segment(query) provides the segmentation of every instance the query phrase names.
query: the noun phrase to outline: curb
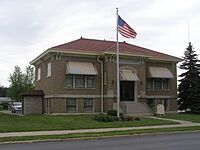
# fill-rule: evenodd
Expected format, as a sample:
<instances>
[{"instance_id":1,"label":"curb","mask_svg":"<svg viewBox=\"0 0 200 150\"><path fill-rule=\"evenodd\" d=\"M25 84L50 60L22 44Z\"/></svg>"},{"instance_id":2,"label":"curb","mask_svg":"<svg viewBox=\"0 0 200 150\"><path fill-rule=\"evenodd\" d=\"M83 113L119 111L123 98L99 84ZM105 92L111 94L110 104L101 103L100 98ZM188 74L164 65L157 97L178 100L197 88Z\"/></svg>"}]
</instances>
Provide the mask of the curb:
<instances>
[{"instance_id":1,"label":"curb","mask_svg":"<svg viewBox=\"0 0 200 150\"><path fill-rule=\"evenodd\" d=\"M34 143L51 142L61 142L76 140L95 140L102 139L113 138L128 137L132 137L147 136L166 135L182 133L189 133L200 132L200 130L194 130L190 131L181 131L165 132L149 133L143 133L128 135L118 135L108 136L92 137L75 138L58 139L52 139L40 140L36 140L20 141L16 141L4 142L0 142L0 145L11 144L23 144Z\"/></svg>"}]
</instances>

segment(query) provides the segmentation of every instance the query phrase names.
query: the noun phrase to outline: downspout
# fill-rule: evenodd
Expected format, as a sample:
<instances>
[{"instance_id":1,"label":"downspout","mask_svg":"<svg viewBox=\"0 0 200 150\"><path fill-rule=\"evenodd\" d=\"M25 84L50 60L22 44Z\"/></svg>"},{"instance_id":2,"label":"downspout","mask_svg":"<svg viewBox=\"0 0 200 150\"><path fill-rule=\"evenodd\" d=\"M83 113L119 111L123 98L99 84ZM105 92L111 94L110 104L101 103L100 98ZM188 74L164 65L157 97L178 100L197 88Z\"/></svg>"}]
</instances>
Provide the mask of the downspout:
<instances>
[{"instance_id":1,"label":"downspout","mask_svg":"<svg viewBox=\"0 0 200 150\"><path fill-rule=\"evenodd\" d=\"M100 56L97 57L97 62L99 62L101 66L101 114L103 114L103 109L104 111L103 107L104 101L103 103L104 99L103 96L104 98L104 90L103 77L103 61L100 60Z\"/></svg>"}]
</instances>

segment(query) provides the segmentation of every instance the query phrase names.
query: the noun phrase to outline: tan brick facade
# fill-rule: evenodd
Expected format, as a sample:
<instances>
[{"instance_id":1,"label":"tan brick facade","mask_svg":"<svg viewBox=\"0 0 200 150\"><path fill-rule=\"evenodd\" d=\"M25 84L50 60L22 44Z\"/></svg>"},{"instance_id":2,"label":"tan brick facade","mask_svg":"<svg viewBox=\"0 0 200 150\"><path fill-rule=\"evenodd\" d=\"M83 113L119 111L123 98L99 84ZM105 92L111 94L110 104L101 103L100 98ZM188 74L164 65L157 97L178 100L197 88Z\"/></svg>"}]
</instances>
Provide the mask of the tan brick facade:
<instances>
[{"instance_id":1,"label":"tan brick facade","mask_svg":"<svg viewBox=\"0 0 200 150\"><path fill-rule=\"evenodd\" d=\"M52 48L52 51L48 50L31 62L35 67L36 80L35 85L35 90L43 90L45 97L44 95L43 109L45 113L67 113L67 107L66 101L68 98L72 106L68 109L73 109L74 113L85 113L85 109L89 109L91 113L99 113L103 110L104 113L113 108L113 103L116 102L116 58L113 52L109 52L109 47L107 53L102 50L102 52L96 51L86 51L91 48L86 46L86 50L78 51L83 47L78 43L73 45L79 47L76 49L70 50L71 46L71 42L68 47L68 42L64 50L63 45ZM125 45L123 52L126 51L126 47L133 48L133 52L129 54L125 53L120 54L120 70L129 70L135 74L139 79L138 81L132 81L133 85L133 89L134 101L139 102L143 102L149 105L153 109L158 103L164 103L166 107L166 112L173 112L177 110L177 84L176 63L181 60L172 56L167 55L151 51L123 42L119 44ZM66 87L66 82L67 62L76 62L83 63L85 62L92 63L97 72L97 75L93 75L93 87L91 88L83 87L85 88ZM173 77L168 79L168 89L157 90L147 89L147 83L149 79L149 67L165 67L172 73ZM115 45L115 43L102 41L88 40L80 39L83 43L85 40L87 44L92 41L92 45L96 49L101 49L96 44L106 43ZM51 61L51 76L47 78L47 64ZM37 81L38 68L41 68L41 79ZM143 51L136 51L140 49ZM111 45L111 49L114 47ZM103 81L101 80L103 75ZM103 93L100 91L103 90Z\"/></svg>"},{"instance_id":2,"label":"tan brick facade","mask_svg":"<svg viewBox=\"0 0 200 150\"><path fill-rule=\"evenodd\" d=\"M36 69L36 76L37 74L37 68L41 68L41 79L38 81L36 81L36 90L43 90L45 94L44 109L46 113L66 113L66 98L75 98L77 101L77 106L76 113L84 113L84 98L92 98L94 102L93 103L93 113L101 113L101 73L100 64L97 60L97 57L83 57L77 56L63 55L58 59L56 59L56 55L48 55L48 58L47 58L35 65ZM155 105L159 103L156 99L166 98L168 101L167 111L176 111L177 107L176 98L177 94L176 83L177 79L176 76L176 63L156 61L150 60L141 60L140 58L134 57L125 58L121 57L120 69L132 69L137 75L140 81L135 81L137 88L137 94L136 98L138 102L143 102L147 103L148 99L154 99L154 103ZM88 62L92 62L97 70L98 74L94 78L94 88L68 88L65 86L66 68L66 63L69 61ZM113 102L116 101L116 65L115 60L111 60L112 55L104 56L103 63L103 72L104 79L103 83L104 93L104 99L103 106L104 112L113 109ZM170 88L166 91L151 91L146 89L147 80L148 76L148 66L152 66L167 67L173 74L174 78L169 80L169 84ZM52 67L52 74L50 77L46 77L47 73L47 63L51 61ZM47 104L47 97L49 101Z\"/></svg>"}]
</instances>

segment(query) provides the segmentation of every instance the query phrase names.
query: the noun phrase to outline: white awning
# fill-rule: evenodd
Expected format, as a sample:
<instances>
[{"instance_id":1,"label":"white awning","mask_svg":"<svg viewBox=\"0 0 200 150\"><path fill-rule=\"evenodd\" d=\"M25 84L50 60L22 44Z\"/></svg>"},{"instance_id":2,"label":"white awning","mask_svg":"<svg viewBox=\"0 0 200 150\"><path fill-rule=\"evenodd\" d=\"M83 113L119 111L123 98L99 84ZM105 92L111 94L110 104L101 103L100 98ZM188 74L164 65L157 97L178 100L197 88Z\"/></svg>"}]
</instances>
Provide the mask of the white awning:
<instances>
[{"instance_id":1,"label":"white awning","mask_svg":"<svg viewBox=\"0 0 200 150\"><path fill-rule=\"evenodd\" d=\"M66 74L72 74L87 75L96 75L98 74L96 69L93 64L94 63L88 62L75 62L69 61L68 63L67 61L66 68Z\"/></svg>"},{"instance_id":2,"label":"white awning","mask_svg":"<svg viewBox=\"0 0 200 150\"><path fill-rule=\"evenodd\" d=\"M139 79L135 73L134 73L130 70L121 70L120 73L120 80L129 81L139 81Z\"/></svg>"},{"instance_id":3,"label":"white awning","mask_svg":"<svg viewBox=\"0 0 200 150\"><path fill-rule=\"evenodd\" d=\"M168 68L164 67L149 67L149 76L152 78L174 78L173 74L172 73Z\"/></svg>"}]
</instances>

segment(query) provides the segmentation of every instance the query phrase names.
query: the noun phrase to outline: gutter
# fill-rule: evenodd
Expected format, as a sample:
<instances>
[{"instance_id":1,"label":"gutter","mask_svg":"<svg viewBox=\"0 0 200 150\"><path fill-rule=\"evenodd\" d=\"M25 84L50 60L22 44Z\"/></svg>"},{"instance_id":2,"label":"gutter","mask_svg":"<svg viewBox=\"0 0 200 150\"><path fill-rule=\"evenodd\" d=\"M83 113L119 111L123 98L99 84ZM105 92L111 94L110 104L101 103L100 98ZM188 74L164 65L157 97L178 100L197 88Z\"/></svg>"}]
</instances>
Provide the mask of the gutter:
<instances>
[{"instance_id":1,"label":"gutter","mask_svg":"<svg viewBox=\"0 0 200 150\"><path fill-rule=\"evenodd\" d=\"M103 61L100 60L100 56L97 57L97 62L99 62L101 66L101 114L103 114L103 109L104 111L103 107L104 101L103 103L104 99L104 90L103 77Z\"/></svg>"}]
</instances>

